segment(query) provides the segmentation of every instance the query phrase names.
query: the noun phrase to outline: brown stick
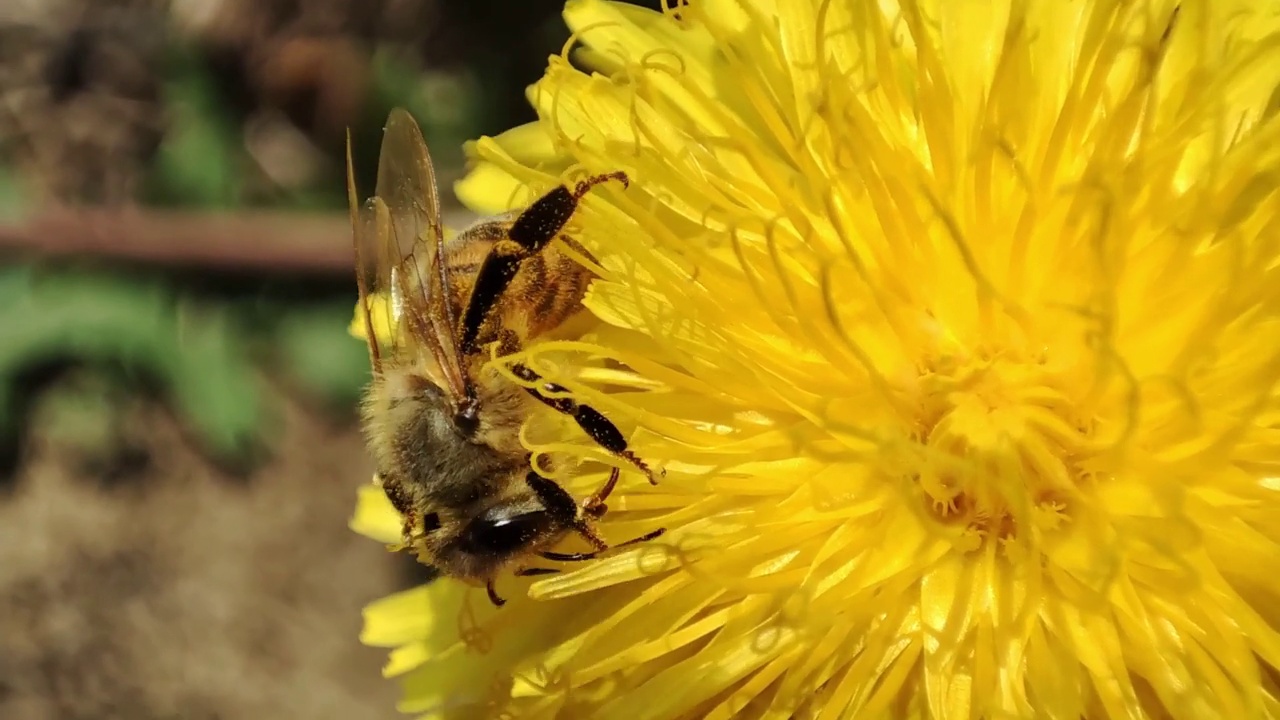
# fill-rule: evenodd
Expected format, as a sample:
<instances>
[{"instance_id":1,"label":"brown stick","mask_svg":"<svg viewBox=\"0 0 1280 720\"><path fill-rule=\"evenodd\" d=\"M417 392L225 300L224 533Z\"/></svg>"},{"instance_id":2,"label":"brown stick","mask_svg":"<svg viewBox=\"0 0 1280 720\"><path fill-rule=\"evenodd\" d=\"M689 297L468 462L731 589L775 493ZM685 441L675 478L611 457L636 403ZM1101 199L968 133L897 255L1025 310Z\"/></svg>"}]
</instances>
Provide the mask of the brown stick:
<instances>
[{"instance_id":1,"label":"brown stick","mask_svg":"<svg viewBox=\"0 0 1280 720\"><path fill-rule=\"evenodd\" d=\"M105 257L149 264L225 269L283 271L331 274L353 273L353 254L350 221L346 215L278 212L201 213L154 210L142 208L110 209L49 208L16 223L0 223L0 251L53 256ZM467 222L464 214L444 218L446 225L457 227L456 222Z\"/></svg>"}]
</instances>

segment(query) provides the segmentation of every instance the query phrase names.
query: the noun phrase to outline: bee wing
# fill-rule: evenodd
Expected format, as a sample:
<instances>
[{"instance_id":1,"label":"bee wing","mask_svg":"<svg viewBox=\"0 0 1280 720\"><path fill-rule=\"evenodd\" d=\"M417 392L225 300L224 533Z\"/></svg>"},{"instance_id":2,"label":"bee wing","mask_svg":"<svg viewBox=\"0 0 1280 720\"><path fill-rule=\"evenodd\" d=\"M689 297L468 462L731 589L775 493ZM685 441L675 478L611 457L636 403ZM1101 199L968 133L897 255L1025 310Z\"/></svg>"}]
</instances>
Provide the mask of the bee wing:
<instances>
[{"instance_id":1,"label":"bee wing","mask_svg":"<svg viewBox=\"0 0 1280 720\"><path fill-rule=\"evenodd\" d=\"M403 109L395 109L388 119L382 144L375 195L360 206L356 193L348 138L348 192L355 245L360 309L364 317L373 369L380 372L384 350L401 357L414 355L422 348L426 348L438 373L431 379L456 400L462 400L466 389L456 339L456 313L448 296L449 283L435 174L427 148L416 121Z\"/></svg>"}]
</instances>

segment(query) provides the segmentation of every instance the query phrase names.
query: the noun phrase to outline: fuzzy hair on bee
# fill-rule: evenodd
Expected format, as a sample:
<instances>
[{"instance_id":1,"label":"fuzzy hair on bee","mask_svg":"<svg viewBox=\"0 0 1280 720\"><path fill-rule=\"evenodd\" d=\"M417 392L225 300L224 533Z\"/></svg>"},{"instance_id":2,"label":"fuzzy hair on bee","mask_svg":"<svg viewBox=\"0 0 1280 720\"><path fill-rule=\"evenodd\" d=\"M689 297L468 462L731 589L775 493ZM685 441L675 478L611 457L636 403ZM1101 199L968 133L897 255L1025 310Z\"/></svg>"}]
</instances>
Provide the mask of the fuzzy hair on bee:
<instances>
[{"instance_id":1,"label":"fuzzy hair on bee","mask_svg":"<svg viewBox=\"0 0 1280 720\"><path fill-rule=\"evenodd\" d=\"M357 282L373 372L361 406L364 431L383 491L404 520L402 545L443 576L486 587L491 602L502 605L494 580L507 569L521 576L557 572L554 568L527 566L528 560L579 561L593 558L608 550L657 538L663 529L611 546L596 532L595 524L607 511L606 501L621 476L616 465L601 488L580 502L548 476L555 467L532 468L530 454L520 443L520 428L540 404L571 417L591 440L656 483L654 472L631 451L621 431L599 411L574 399L521 362L510 364L510 371L529 386L515 383L491 364L488 348L496 342L501 355L515 354L529 342L554 332L579 313L592 273L554 242L588 258L586 249L563 231L582 198L595 186L612 181L628 185L627 175L617 172L586 178L571 189L557 185L522 211L476 223L446 242L440 220L438 190L430 156L416 120L398 108L390 115L383 138L375 194L363 203L358 200L348 138L348 192L354 235ZM584 553L558 553L550 549L571 533L579 535L595 549ZM375 327L388 328L388 338L376 338Z\"/></svg>"}]
</instances>

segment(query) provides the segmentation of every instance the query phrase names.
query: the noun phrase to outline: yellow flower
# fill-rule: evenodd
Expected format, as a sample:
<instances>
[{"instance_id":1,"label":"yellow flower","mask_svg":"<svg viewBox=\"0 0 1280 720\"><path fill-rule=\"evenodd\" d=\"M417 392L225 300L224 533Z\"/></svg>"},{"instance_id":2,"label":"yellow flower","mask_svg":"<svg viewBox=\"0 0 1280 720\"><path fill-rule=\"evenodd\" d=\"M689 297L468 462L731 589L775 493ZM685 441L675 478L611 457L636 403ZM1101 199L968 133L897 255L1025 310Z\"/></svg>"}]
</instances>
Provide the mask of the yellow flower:
<instances>
[{"instance_id":1,"label":"yellow flower","mask_svg":"<svg viewBox=\"0 0 1280 720\"><path fill-rule=\"evenodd\" d=\"M564 11L589 73L556 56L530 95L540 121L471 146L476 164L457 192L483 213L517 208L564 177L624 169L632 187L593 190L573 228L602 266L586 303L599 322L579 341L545 342L530 350L533 362L621 423L639 454L668 470L658 487L627 474L601 530L614 541L666 526L666 537L535 581L500 580L512 602L495 611L479 592L447 579L370 605L364 641L393 648L387 674L404 676L404 711L444 717L583 718L1280 718L1280 118L1280 8L1246 0L993 0L701 0L660 14L602 0L572 0ZM572 425L548 411L528 425L530 447L602 459ZM364 533L393 542L400 522L370 487L353 522ZM602 477L598 462L565 482L585 495Z\"/></svg>"}]
</instances>

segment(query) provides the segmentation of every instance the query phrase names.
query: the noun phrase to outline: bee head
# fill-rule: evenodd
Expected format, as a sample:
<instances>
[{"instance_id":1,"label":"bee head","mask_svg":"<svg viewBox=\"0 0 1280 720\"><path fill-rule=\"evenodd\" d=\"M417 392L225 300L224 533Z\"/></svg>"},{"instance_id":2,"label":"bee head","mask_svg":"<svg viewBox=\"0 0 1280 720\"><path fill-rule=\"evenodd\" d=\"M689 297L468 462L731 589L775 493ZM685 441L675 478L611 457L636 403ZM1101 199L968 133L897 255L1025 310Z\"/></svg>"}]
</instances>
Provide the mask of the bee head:
<instances>
[{"instance_id":1,"label":"bee head","mask_svg":"<svg viewBox=\"0 0 1280 720\"><path fill-rule=\"evenodd\" d=\"M471 520L464 528L459 539L460 549L473 555L509 557L520 553L559 529L560 524L546 509L532 507L522 504L497 504Z\"/></svg>"}]
</instances>

